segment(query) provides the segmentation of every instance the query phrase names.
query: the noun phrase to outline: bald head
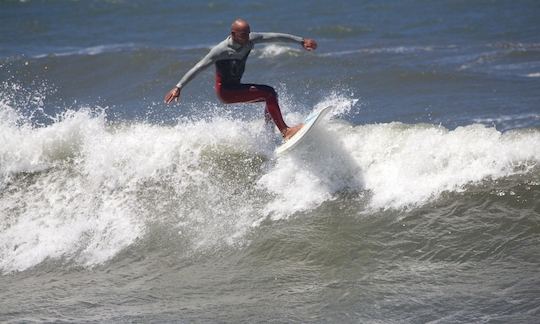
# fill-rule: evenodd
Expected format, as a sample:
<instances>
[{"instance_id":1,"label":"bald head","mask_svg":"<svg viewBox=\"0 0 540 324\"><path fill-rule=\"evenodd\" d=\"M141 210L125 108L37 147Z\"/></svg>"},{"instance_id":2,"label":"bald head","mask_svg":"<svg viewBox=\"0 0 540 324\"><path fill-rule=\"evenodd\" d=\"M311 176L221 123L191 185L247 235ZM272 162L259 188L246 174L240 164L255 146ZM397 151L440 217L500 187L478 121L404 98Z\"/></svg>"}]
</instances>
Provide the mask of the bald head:
<instances>
[{"instance_id":1,"label":"bald head","mask_svg":"<svg viewBox=\"0 0 540 324\"><path fill-rule=\"evenodd\" d=\"M249 25L246 20L241 19L237 19L232 23L231 28L231 36L234 42L239 44L242 45L246 45L249 41L250 26Z\"/></svg>"},{"instance_id":2,"label":"bald head","mask_svg":"<svg viewBox=\"0 0 540 324\"><path fill-rule=\"evenodd\" d=\"M245 32L249 33L250 31L250 27L248 23L248 22L240 18L238 18L232 23L231 28L231 32Z\"/></svg>"}]
</instances>

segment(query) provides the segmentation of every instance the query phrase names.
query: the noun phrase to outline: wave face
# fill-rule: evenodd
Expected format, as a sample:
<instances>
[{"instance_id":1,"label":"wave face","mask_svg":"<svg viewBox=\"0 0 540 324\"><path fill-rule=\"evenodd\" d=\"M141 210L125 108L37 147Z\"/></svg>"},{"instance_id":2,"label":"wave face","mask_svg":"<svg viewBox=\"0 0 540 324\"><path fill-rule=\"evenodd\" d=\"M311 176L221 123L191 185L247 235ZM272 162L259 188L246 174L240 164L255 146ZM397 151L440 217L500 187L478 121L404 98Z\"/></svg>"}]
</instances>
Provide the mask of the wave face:
<instances>
[{"instance_id":1,"label":"wave face","mask_svg":"<svg viewBox=\"0 0 540 324\"><path fill-rule=\"evenodd\" d=\"M217 117L206 120L180 122L173 126L161 126L144 123L107 124L104 113L87 110L69 111L49 126L37 128L17 122L16 113L5 108L0 128L2 138L0 176L2 212L0 242L2 256L0 265L4 273L25 270L48 259L66 260L84 266L102 264L147 235L148 228L157 224L177 228L179 238L188 238L193 249L226 244L244 244L248 233L266 219L278 220L309 212L347 196L351 207L363 213L417 208L436 201L444 194L466 192L473 186L514 176L537 177L540 158L540 132L534 129L505 132L476 124L451 130L428 124L407 125L400 123L352 126L335 117L353 104L347 98L333 98L319 105L333 104L336 108L334 115L304 148L279 158L273 154L275 136L258 121L248 122Z\"/></svg>"}]
</instances>

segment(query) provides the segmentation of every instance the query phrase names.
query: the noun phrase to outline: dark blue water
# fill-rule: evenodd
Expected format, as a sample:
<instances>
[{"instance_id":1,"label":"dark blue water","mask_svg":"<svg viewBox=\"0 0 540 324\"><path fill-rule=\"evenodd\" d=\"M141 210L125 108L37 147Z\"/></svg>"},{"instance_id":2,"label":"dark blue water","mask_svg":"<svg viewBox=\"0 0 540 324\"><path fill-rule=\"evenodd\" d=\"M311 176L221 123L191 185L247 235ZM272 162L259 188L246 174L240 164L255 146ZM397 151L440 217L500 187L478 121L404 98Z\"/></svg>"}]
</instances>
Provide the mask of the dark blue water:
<instances>
[{"instance_id":1,"label":"dark blue water","mask_svg":"<svg viewBox=\"0 0 540 324\"><path fill-rule=\"evenodd\" d=\"M0 1L0 321L128 322L302 322L453 323L460 322L533 323L539 317L540 215L540 4L536 1L234 1ZM249 58L243 81L271 85L277 90L284 119L293 125L314 110L331 104L333 111L312 139L312 149L277 158L274 151L280 137L264 126L263 104L224 105L215 97L213 66L184 87L179 104L163 105L163 96L212 47L228 35L231 22L239 16L249 21L253 31L283 32L316 39L320 47L312 53L292 44L258 45Z\"/></svg>"},{"instance_id":2,"label":"dark blue water","mask_svg":"<svg viewBox=\"0 0 540 324\"><path fill-rule=\"evenodd\" d=\"M296 47L276 52L261 46L250 59L245 80L283 86L297 103L310 107L333 92L363 99L362 115L348 116L354 123L399 121L440 123L451 128L478 120L491 119L495 116L505 116L518 122L494 121L502 129L537 125L539 101L537 97L540 47L538 37L539 24L536 18L540 10L537 2L464 2L456 1L433 3L417 1L355 3L346 1L330 6L325 2L294 3L276 1L267 3L245 2L163 2L113 2L101 1L56 3L31 1L27 2L3 2L2 7L2 34L0 54L4 60L2 77L30 88L32 82L46 82L57 94L47 96L48 100L70 106L74 103L112 107L111 114L123 118L144 118L165 93L208 49L227 35L232 17L241 16L249 20L256 31L281 31L314 38L321 44L316 54L304 53ZM184 94L183 107L197 106L201 101L214 103L211 71L194 81ZM178 112L166 111L168 120Z\"/></svg>"}]
</instances>

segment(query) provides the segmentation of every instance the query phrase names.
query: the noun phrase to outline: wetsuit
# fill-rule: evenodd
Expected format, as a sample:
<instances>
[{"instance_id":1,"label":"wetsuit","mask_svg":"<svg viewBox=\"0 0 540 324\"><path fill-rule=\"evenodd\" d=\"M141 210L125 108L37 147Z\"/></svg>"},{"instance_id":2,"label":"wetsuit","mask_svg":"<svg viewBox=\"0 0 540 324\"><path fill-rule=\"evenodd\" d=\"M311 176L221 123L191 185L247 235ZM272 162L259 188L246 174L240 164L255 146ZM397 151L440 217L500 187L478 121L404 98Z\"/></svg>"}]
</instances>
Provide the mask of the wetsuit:
<instances>
[{"instance_id":1,"label":"wetsuit","mask_svg":"<svg viewBox=\"0 0 540 324\"><path fill-rule=\"evenodd\" d=\"M277 95L275 91L272 87L266 85L250 84L242 84L241 79L245 69L246 60L255 44L269 42L293 42L302 44L303 38L293 35L278 33L259 33L251 32L249 42L243 45L233 42L231 35L209 51L209 53L184 75L182 79L178 82L177 87L181 89L200 72L209 66L214 63L216 67L216 92L221 101L225 103L254 102L266 101L266 116L270 116L282 133L284 132L287 126L283 120L277 99Z\"/></svg>"}]
</instances>

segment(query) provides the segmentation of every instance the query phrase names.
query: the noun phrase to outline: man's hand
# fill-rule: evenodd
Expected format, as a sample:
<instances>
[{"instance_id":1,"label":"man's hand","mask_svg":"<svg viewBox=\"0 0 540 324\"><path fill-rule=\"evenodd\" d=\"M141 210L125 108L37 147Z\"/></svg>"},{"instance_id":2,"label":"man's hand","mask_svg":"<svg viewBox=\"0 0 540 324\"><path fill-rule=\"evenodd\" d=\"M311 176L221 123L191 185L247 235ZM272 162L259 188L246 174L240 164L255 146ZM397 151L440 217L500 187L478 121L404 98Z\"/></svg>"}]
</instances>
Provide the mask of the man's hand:
<instances>
[{"instance_id":1,"label":"man's hand","mask_svg":"<svg viewBox=\"0 0 540 324\"><path fill-rule=\"evenodd\" d=\"M317 44L315 40L307 38L303 40L302 44L305 49L309 51L315 50L317 48Z\"/></svg>"},{"instance_id":2,"label":"man's hand","mask_svg":"<svg viewBox=\"0 0 540 324\"><path fill-rule=\"evenodd\" d=\"M180 89L177 87L175 87L172 89L166 94L164 99L165 103L169 104L170 103L174 100L174 101L178 101L180 94Z\"/></svg>"}]
</instances>

